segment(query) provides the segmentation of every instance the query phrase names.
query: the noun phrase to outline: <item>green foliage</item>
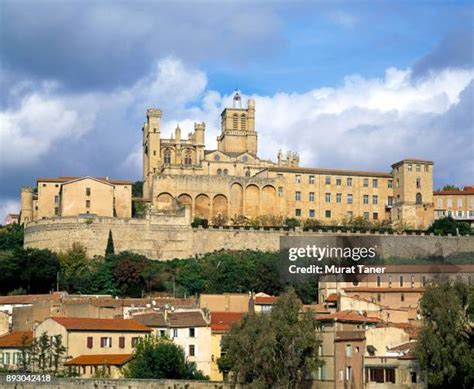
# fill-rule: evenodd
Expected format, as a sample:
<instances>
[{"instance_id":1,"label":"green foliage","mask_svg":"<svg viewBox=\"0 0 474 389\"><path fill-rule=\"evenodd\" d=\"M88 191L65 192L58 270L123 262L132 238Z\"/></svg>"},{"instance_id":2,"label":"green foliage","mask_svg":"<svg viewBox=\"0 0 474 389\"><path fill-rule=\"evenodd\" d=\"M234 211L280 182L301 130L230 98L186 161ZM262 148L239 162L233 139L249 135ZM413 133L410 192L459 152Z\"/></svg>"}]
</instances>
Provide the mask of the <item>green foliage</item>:
<instances>
[{"instance_id":1,"label":"green foliage","mask_svg":"<svg viewBox=\"0 0 474 389\"><path fill-rule=\"evenodd\" d=\"M132 184L132 197L143 197L143 181L137 181Z\"/></svg>"},{"instance_id":2,"label":"green foliage","mask_svg":"<svg viewBox=\"0 0 474 389\"><path fill-rule=\"evenodd\" d=\"M298 227L301 225L301 221L299 219L293 218L286 218L284 223L286 227L293 228Z\"/></svg>"},{"instance_id":3,"label":"green foliage","mask_svg":"<svg viewBox=\"0 0 474 389\"><path fill-rule=\"evenodd\" d=\"M9 253L3 253L0 257L0 293L5 294L16 289L22 288L29 293L46 293L55 288L57 273L59 270L59 261L57 255L48 250L30 249L19 248Z\"/></svg>"},{"instance_id":4,"label":"green foliage","mask_svg":"<svg viewBox=\"0 0 474 389\"><path fill-rule=\"evenodd\" d=\"M218 214L212 218L211 221L211 225L214 226L223 226L227 224L228 223L228 219L224 216L222 214Z\"/></svg>"},{"instance_id":5,"label":"green foliage","mask_svg":"<svg viewBox=\"0 0 474 389\"><path fill-rule=\"evenodd\" d=\"M322 223L320 220L314 219L306 219L303 226L305 228L303 229L311 230L315 230L319 229L322 225Z\"/></svg>"},{"instance_id":6,"label":"green foliage","mask_svg":"<svg viewBox=\"0 0 474 389\"><path fill-rule=\"evenodd\" d=\"M126 370L125 375L130 378L147 379L183 379L200 380L209 379L201 371L197 370L195 364L186 360L183 349L165 337L148 336L137 344L134 354L134 358L129 364Z\"/></svg>"},{"instance_id":7,"label":"green foliage","mask_svg":"<svg viewBox=\"0 0 474 389\"><path fill-rule=\"evenodd\" d=\"M24 234L24 230L23 225L16 224L12 224L4 227L0 227L0 250L13 250L18 249L23 247Z\"/></svg>"},{"instance_id":8,"label":"green foliage","mask_svg":"<svg viewBox=\"0 0 474 389\"><path fill-rule=\"evenodd\" d=\"M474 310L474 286L457 281L453 282L442 282L429 285L420 301L420 310L423 317L423 326L419 334L415 354L420 363L421 367L427 371L428 385L434 388L474 388L474 335L472 325Z\"/></svg>"},{"instance_id":9,"label":"green foliage","mask_svg":"<svg viewBox=\"0 0 474 389\"><path fill-rule=\"evenodd\" d=\"M115 287L119 292L123 296L141 297L142 295L145 283L144 281L143 274L148 265L149 261L145 256L128 252L123 252L110 258L112 262L113 276Z\"/></svg>"},{"instance_id":10,"label":"green foliage","mask_svg":"<svg viewBox=\"0 0 474 389\"><path fill-rule=\"evenodd\" d=\"M34 338L31 347L26 350L29 355L29 358L25 359L24 366L26 371L46 373L50 372L57 375L65 359L66 349L63 344L61 335L53 336L51 339L46 332L43 332L39 338Z\"/></svg>"},{"instance_id":11,"label":"green foliage","mask_svg":"<svg viewBox=\"0 0 474 389\"><path fill-rule=\"evenodd\" d=\"M110 229L109 232L107 244L106 248L105 253L106 256L115 254L114 242L113 239L112 232Z\"/></svg>"},{"instance_id":12,"label":"green foliage","mask_svg":"<svg viewBox=\"0 0 474 389\"><path fill-rule=\"evenodd\" d=\"M81 277L88 268L88 262L87 253L85 247L78 243L73 243L72 247L64 253L59 253L59 261L61 269L61 286L66 289L69 290L73 289L77 279Z\"/></svg>"},{"instance_id":13,"label":"green foliage","mask_svg":"<svg viewBox=\"0 0 474 389\"><path fill-rule=\"evenodd\" d=\"M206 219L198 217L194 217L193 221L191 224L191 226L194 228L198 228L196 227L201 226L204 228L208 228L209 224L209 223L208 219Z\"/></svg>"},{"instance_id":14,"label":"green foliage","mask_svg":"<svg viewBox=\"0 0 474 389\"><path fill-rule=\"evenodd\" d=\"M301 305L294 290L290 289L287 293L283 294L269 314L250 314L244 317L241 323L232 327L230 333L223 338L223 349L225 356L220 365L223 371L229 368L235 380L259 388L277 387L292 388L302 387L302 382L307 374L323 364L318 357L318 349L321 342L318 338L316 330L317 324L311 313L300 314Z\"/></svg>"},{"instance_id":15,"label":"green foliage","mask_svg":"<svg viewBox=\"0 0 474 389\"><path fill-rule=\"evenodd\" d=\"M136 200L132 201L132 217L136 217L138 218L143 216L146 210L146 203L145 203L141 201L134 201Z\"/></svg>"},{"instance_id":16,"label":"green foliage","mask_svg":"<svg viewBox=\"0 0 474 389\"><path fill-rule=\"evenodd\" d=\"M471 234L472 232L471 228L468 223L456 221L451 217L446 217L437 220L432 224L428 230L428 232L432 232L438 235L446 235L448 234L457 235L459 230L459 234L464 235Z\"/></svg>"},{"instance_id":17,"label":"green foliage","mask_svg":"<svg viewBox=\"0 0 474 389\"><path fill-rule=\"evenodd\" d=\"M441 190L460 190L460 188L459 187L454 185L448 184L449 185L445 185Z\"/></svg>"}]
</instances>

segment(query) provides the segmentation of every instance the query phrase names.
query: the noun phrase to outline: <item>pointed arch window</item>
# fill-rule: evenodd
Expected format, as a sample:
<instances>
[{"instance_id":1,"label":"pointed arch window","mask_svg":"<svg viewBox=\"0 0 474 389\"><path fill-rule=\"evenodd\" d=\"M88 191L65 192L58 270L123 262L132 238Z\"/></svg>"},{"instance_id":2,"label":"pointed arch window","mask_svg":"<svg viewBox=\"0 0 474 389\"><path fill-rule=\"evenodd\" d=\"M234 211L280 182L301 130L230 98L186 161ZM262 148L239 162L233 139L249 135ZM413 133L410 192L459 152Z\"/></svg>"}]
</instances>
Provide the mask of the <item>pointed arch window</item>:
<instances>
[{"instance_id":1,"label":"pointed arch window","mask_svg":"<svg viewBox=\"0 0 474 389\"><path fill-rule=\"evenodd\" d=\"M192 154L191 150L187 150L185 154L185 160L184 158L185 165L192 165Z\"/></svg>"},{"instance_id":2,"label":"pointed arch window","mask_svg":"<svg viewBox=\"0 0 474 389\"><path fill-rule=\"evenodd\" d=\"M168 165L171 164L171 151L168 149L167 148L164 152L164 163Z\"/></svg>"},{"instance_id":3,"label":"pointed arch window","mask_svg":"<svg viewBox=\"0 0 474 389\"><path fill-rule=\"evenodd\" d=\"M246 129L246 118L245 114L242 114L241 117L241 130L245 131Z\"/></svg>"},{"instance_id":4,"label":"pointed arch window","mask_svg":"<svg viewBox=\"0 0 474 389\"><path fill-rule=\"evenodd\" d=\"M233 129L236 130L238 129L238 116L239 115L235 114L233 116Z\"/></svg>"}]
</instances>

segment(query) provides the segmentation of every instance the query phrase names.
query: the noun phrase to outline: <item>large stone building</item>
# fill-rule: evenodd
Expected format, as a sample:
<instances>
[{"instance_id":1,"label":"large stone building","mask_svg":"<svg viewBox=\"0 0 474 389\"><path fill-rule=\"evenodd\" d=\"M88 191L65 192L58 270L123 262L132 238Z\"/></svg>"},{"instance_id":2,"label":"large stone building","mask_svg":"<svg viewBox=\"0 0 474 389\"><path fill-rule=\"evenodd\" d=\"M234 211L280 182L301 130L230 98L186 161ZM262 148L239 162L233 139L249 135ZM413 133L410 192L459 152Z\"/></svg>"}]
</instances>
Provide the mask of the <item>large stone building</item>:
<instances>
[{"instance_id":1,"label":"large stone building","mask_svg":"<svg viewBox=\"0 0 474 389\"><path fill-rule=\"evenodd\" d=\"M143 201L149 204L148 214L167 213L183 206L188 208L192 216L208 219L219 217L220 222L267 216L280 218L316 219L325 224L337 224L358 217L374 222L391 222L397 227L426 228L437 218L450 215L467 221L474 222L474 191L468 188L463 191L433 192L433 162L419 159L405 159L393 164L390 171L376 172L299 167L299 155L290 151L285 155L279 150L276 163L258 157L258 135L256 129L256 105L252 98L243 109L240 95L236 93L233 100L233 107L224 109L221 115L221 133L217 138L217 149L205 150L205 123L194 123L194 130L184 137L179 125L169 140L163 137L161 131L161 109L148 109L146 122L143 127ZM88 215L122 218L131 218L131 181L87 177L38 178L36 188L22 187L20 223L44 219ZM453 196L457 198L452 206Z\"/></svg>"},{"instance_id":2,"label":"large stone building","mask_svg":"<svg viewBox=\"0 0 474 389\"><path fill-rule=\"evenodd\" d=\"M276 163L259 158L257 152L258 145L255 124L255 100L249 100L246 108L241 108L241 99L238 93L234 96L233 108L225 108L221 115L221 133L217 138L217 150L205 150L205 123L195 123L194 131L183 139L181 128L176 128L174 137L165 140L161 135L160 123L162 112L158 109L148 109L147 120L143 127L143 158L144 198L151 203L152 208L164 210L173 208L177 202L190 207L194 216L210 219L219 215L228 220L241 216L252 218L262 215L317 219L327 223L340 222L344 219L359 217L372 221L393 221L400 224L423 228L429 226L434 219L433 186L433 162L419 159L406 159L393 164L391 172L384 172L307 168L300 167L298 154L290 152L285 156L279 151Z\"/></svg>"}]
</instances>

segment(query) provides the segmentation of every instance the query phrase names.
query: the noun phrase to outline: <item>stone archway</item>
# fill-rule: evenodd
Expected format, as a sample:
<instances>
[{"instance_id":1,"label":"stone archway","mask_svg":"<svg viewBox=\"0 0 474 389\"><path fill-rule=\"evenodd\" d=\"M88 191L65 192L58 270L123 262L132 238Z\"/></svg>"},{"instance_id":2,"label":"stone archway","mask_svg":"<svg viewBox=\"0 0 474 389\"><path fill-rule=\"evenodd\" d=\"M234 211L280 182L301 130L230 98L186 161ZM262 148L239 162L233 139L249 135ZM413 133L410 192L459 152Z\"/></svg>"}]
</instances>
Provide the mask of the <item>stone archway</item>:
<instances>
[{"instance_id":1,"label":"stone archway","mask_svg":"<svg viewBox=\"0 0 474 389\"><path fill-rule=\"evenodd\" d=\"M276 189L272 186L270 185L266 185L262 190L262 214L271 215L275 215L276 213Z\"/></svg>"},{"instance_id":2,"label":"stone archway","mask_svg":"<svg viewBox=\"0 0 474 389\"><path fill-rule=\"evenodd\" d=\"M175 209L175 199L170 193L164 192L158 195L156 199L155 207L159 210L171 210Z\"/></svg>"},{"instance_id":3,"label":"stone archway","mask_svg":"<svg viewBox=\"0 0 474 389\"><path fill-rule=\"evenodd\" d=\"M192 211L192 198L189 194L183 193L178 196L178 200L181 205L186 206L188 206Z\"/></svg>"},{"instance_id":4,"label":"stone archway","mask_svg":"<svg viewBox=\"0 0 474 389\"><path fill-rule=\"evenodd\" d=\"M209 197L205 194L199 194L195 199L195 210L194 215L197 217L208 219L210 218L210 201Z\"/></svg>"},{"instance_id":5,"label":"stone archway","mask_svg":"<svg viewBox=\"0 0 474 389\"><path fill-rule=\"evenodd\" d=\"M236 216L237 215L243 215L243 186L238 183L234 183L231 185L230 194L230 217L232 218Z\"/></svg>"},{"instance_id":6,"label":"stone archway","mask_svg":"<svg viewBox=\"0 0 474 389\"><path fill-rule=\"evenodd\" d=\"M249 184L245 189L245 216L253 218L259 216L260 210L260 190L258 186L253 184Z\"/></svg>"},{"instance_id":7,"label":"stone archway","mask_svg":"<svg viewBox=\"0 0 474 389\"><path fill-rule=\"evenodd\" d=\"M228 202L227 197L221 194L219 194L213 197L213 205L212 209L213 217L219 215L219 214L225 217L226 219L228 216Z\"/></svg>"}]
</instances>

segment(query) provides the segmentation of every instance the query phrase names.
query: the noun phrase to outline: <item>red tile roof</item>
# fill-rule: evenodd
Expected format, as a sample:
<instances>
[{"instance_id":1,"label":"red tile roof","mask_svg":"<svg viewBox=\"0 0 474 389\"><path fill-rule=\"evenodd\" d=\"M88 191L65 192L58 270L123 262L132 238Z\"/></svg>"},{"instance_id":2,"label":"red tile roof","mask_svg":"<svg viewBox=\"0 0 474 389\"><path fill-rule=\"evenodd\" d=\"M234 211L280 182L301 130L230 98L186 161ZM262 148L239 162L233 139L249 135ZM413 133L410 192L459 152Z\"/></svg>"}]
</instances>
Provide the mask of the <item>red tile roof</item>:
<instances>
[{"instance_id":1,"label":"red tile roof","mask_svg":"<svg viewBox=\"0 0 474 389\"><path fill-rule=\"evenodd\" d=\"M331 294L326 298L326 302L337 302L338 298L338 294L337 293L333 293Z\"/></svg>"},{"instance_id":2,"label":"red tile roof","mask_svg":"<svg viewBox=\"0 0 474 389\"><path fill-rule=\"evenodd\" d=\"M202 315L201 311L187 311L182 312L177 312L169 313L167 318L169 323L170 327L206 327L208 324Z\"/></svg>"},{"instance_id":3,"label":"red tile roof","mask_svg":"<svg viewBox=\"0 0 474 389\"><path fill-rule=\"evenodd\" d=\"M48 299L53 300L59 300L63 294L63 292L55 292L50 294L42 294L20 295L4 296L0 296L0 305L28 304L32 304L33 301L42 299L43 301Z\"/></svg>"},{"instance_id":4,"label":"red tile roof","mask_svg":"<svg viewBox=\"0 0 474 389\"><path fill-rule=\"evenodd\" d=\"M27 346L31 345L33 336L31 331L16 331L9 333L0 337L0 348L19 348L25 345Z\"/></svg>"},{"instance_id":5,"label":"red tile roof","mask_svg":"<svg viewBox=\"0 0 474 389\"><path fill-rule=\"evenodd\" d=\"M149 327L166 327L167 325L163 314L158 312L148 312L144 313L141 313L133 315L132 318L137 321Z\"/></svg>"},{"instance_id":6,"label":"red tile roof","mask_svg":"<svg viewBox=\"0 0 474 389\"><path fill-rule=\"evenodd\" d=\"M442 190L433 192L434 195L474 195L474 187L472 186L465 186L462 190L458 189Z\"/></svg>"},{"instance_id":7,"label":"red tile roof","mask_svg":"<svg viewBox=\"0 0 474 389\"><path fill-rule=\"evenodd\" d=\"M316 319L319 321L334 321L347 322L370 323L376 323L381 322L381 319L374 317L365 316L357 312L349 311L340 311L335 313L327 314L323 314L317 315Z\"/></svg>"},{"instance_id":8,"label":"red tile roof","mask_svg":"<svg viewBox=\"0 0 474 389\"><path fill-rule=\"evenodd\" d=\"M279 297L269 296L258 296L256 297L255 298L255 304L258 305L271 305L275 304L278 298Z\"/></svg>"},{"instance_id":9,"label":"red tile roof","mask_svg":"<svg viewBox=\"0 0 474 389\"><path fill-rule=\"evenodd\" d=\"M415 346L416 344L417 343L413 341L409 341L390 348L387 350L392 351L402 351L412 350Z\"/></svg>"},{"instance_id":10,"label":"red tile roof","mask_svg":"<svg viewBox=\"0 0 474 389\"><path fill-rule=\"evenodd\" d=\"M150 328L134 320L126 319L106 319L84 318L58 317L53 317L52 319L63 326L68 330L75 331L112 331L135 332L148 332L152 331Z\"/></svg>"},{"instance_id":11,"label":"red tile roof","mask_svg":"<svg viewBox=\"0 0 474 389\"><path fill-rule=\"evenodd\" d=\"M244 315L244 313L236 312L212 312L211 317L211 330L214 332L225 332L229 331L232 324L240 321Z\"/></svg>"},{"instance_id":12,"label":"red tile roof","mask_svg":"<svg viewBox=\"0 0 474 389\"><path fill-rule=\"evenodd\" d=\"M81 355L68 361L63 364L68 366L75 365L73 366L82 365L110 365L121 366L125 364L133 358L133 354L103 354L97 355Z\"/></svg>"}]
</instances>

